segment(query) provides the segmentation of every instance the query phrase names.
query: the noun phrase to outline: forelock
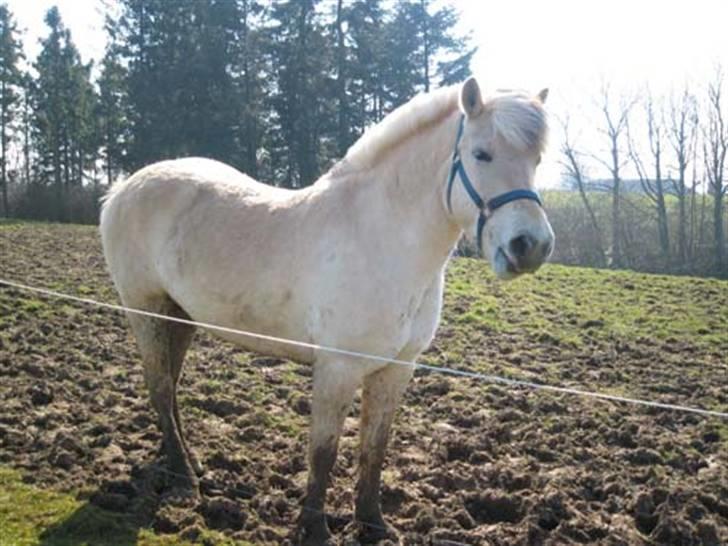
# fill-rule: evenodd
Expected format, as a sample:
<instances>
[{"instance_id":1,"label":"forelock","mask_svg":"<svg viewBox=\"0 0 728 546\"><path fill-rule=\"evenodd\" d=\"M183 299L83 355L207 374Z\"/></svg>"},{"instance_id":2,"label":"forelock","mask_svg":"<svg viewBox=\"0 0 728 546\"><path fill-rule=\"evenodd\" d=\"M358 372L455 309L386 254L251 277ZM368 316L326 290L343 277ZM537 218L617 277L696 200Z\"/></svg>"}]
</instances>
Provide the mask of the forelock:
<instances>
[{"instance_id":1,"label":"forelock","mask_svg":"<svg viewBox=\"0 0 728 546\"><path fill-rule=\"evenodd\" d=\"M524 152L534 151L542 153L546 145L548 134L548 125L546 112L539 101L523 93L517 92L507 92L490 98L485 102L484 111L490 118L495 133L501 136L508 144Z\"/></svg>"}]
</instances>

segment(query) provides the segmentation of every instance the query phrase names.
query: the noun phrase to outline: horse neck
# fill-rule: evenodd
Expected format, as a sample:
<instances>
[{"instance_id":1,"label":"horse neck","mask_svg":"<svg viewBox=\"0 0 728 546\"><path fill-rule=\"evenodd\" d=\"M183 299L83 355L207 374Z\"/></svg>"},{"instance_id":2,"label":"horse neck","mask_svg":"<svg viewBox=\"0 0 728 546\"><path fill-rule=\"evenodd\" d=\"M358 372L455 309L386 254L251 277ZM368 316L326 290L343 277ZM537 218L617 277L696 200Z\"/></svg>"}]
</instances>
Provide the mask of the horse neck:
<instances>
[{"instance_id":1,"label":"horse neck","mask_svg":"<svg viewBox=\"0 0 728 546\"><path fill-rule=\"evenodd\" d=\"M403 142L383 158L380 164L362 176L367 179L357 181L356 188L365 194L366 207L356 207L360 214L371 215L370 229L377 233L385 245L391 246L391 251L406 260L425 275L430 270L438 270L444 265L462 232L451 218L445 206L444 195L457 126L458 114L454 111L438 122L420 131Z\"/></svg>"}]
</instances>

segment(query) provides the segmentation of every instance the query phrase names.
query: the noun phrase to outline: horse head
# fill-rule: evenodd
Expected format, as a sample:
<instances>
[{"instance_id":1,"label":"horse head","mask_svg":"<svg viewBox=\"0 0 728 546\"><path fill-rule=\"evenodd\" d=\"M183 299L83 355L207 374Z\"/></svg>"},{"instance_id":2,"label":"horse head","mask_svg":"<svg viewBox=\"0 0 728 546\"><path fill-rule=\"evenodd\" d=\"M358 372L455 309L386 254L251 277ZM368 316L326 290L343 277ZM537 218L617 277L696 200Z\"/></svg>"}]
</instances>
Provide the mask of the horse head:
<instances>
[{"instance_id":1,"label":"horse head","mask_svg":"<svg viewBox=\"0 0 728 546\"><path fill-rule=\"evenodd\" d=\"M554 242L554 234L538 195L533 189L535 172L544 149L547 133L546 115L543 106L549 91L544 90L534 96L516 92L504 92L484 101L477 81L472 77L461 86L460 99L461 119L456 139L446 193L447 207L465 233L475 233L479 250L488 259L500 279L511 279L523 273L535 272L552 253Z\"/></svg>"}]
</instances>

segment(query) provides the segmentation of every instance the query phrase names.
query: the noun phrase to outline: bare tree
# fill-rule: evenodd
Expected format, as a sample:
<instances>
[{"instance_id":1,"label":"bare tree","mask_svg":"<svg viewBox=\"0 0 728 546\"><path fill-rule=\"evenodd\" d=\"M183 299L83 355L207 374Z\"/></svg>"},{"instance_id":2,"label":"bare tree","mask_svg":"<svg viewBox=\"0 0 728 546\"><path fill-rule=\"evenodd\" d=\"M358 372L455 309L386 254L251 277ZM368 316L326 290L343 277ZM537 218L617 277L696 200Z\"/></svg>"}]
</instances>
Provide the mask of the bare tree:
<instances>
[{"instance_id":1,"label":"bare tree","mask_svg":"<svg viewBox=\"0 0 728 546\"><path fill-rule=\"evenodd\" d=\"M705 224L704 220L705 214L705 199L706 195L704 178L698 176L698 147L696 138L696 144L693 148L692 155L692 173L691 194L689 242L688 255L691 265L691 270L694 269L697 250L703 244ZM698 204L698 187L701 187L701 201L700 216L699 221L697 208Z\"/></svg>"},{"instance_id":2,"label":"bare tree","mask_svg":"<svg viewBox=\"0 0 728 546\"><path fill-rule=\"evenodd\" d=\"M581 200L588 215L592 229L592 236L596 246L598 267L604 267L607 261L602 240L601 230L592 206L589 201L586 191L586 183L584 175L584 167L579 153L575 148L570 138L569 129L569 121L568 116L562 123L564 138L561 149L564 159L560 162L569 177L575 183L580 196Z\"/></svg>"},{"instance_id":3,"label":"bare tree","mask_svg":"<svg viewBox=\"0 0 728 546\"><path fill-rule=\"evenodd\" d=\"M681 264L685 263L692 254L692 246L694 227L694 207L697 184L697 176L694 175L690 192L692 196L689 240L688 240L687 217L687 201L688 189L686 177L691 158L695 152L698 121L696 100L694 96L690 94L686 85L677 101L673 96L670 106L670 123L668 129L668 137L676 159L677 180L671 180L673 189L678 201L678 237L677 257Z\"/></svg>"},{"instance_id":4,"label":"bare tree","mask_svg":"<svg viewBox=\"0 0 728 546\"><path fill-rule=\"evenodd\" d=\"M651 159L651 165L653 176L651 177L637 149L630 130L629 121L627 126L629 147L629 153L638 175L642 189L654 206L657 218L658 236L661 252L665 265L669 264L670 250L668 222L662 169L663 165L663 120L661 103L657 105L652 95L648 92L644 101L644 106L646 118L647 138L649 144Z\"/></svg>"},{"instance_id":5,"label":"bare tree","mask_svg":"<svg viewBox=\"0 0 728 546\"><path fill-rule=\"evenodd\" d=\"M621 228L620 201L621 172L628 161L622 158L622 141L627 130L629 114L634 104L634 100L621 96L619 100L619 104L616 108L612 103L609 87L606 83L602 85L600 108L605 124L599 131L607 137L610 160L605 162L601 157L594 155L592 157L606 167L611 174L612 222L611 260L612 266L619 267L623 265L623 255L621 245Z\"/></svg>"},{"instance_id":6,"label":"bare tree","mask_svg":"<svg viewBox=\"0 0 728 546\"><path fill-rule=\"evenodd\" d=\"M723 215L724 199L728 186L726 179L726 159L728 155L728 126L726 122L726 116L724 98L722 94L723 76L722 68L718 66L714 79L708 84L707 97L707 110L705 122L703 128L703 151L709 192L713 198L713 217L716 272L721 275L726 274L725 237L723 222Z\"/></svg>"}]
</instances>

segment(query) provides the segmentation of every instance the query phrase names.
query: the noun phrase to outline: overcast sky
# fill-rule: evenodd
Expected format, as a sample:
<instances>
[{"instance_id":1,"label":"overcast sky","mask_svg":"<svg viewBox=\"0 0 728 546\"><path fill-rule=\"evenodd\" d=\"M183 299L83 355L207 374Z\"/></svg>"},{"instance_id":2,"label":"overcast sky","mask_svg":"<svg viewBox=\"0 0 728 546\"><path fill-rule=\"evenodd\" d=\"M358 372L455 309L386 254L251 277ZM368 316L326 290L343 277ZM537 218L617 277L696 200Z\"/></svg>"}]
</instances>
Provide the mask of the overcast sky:
<instances>
[{"instance_id":1,"label":"overcast sky","mask_svg":"<svg viewBox=\"0 0 728 546\"><path fill-rule=\"evenodd\" d=\"M576 128L576 133L591 147L598 146L595 123L594 101L602 81L608 81L615 93L639 93L648 85L654 94L667 94L688 83L697 94L714 72L717 63L722 62L728 73L728 0L694 0L677 2L670 0L611 0L607 1L557 0L510 1L456 0L454 4L461 12L463 29L472 28L474 43L480 48L473 62L473 72L486 88L523 88L536 92L545 86L550 88L549 105L553 115L560 118L568 114ZM98 59L102 56L105 42L103 4L98 0L9 0L9 6L25 33L26 50L31 58L38 53L38 38L45 34L44 13L52 5L56 4L84 60ZM560 139L557 123L553 123L552 146L539 175L540 185L549 186L559 179L558 150Z\"/></svg>"}]
</instances>

